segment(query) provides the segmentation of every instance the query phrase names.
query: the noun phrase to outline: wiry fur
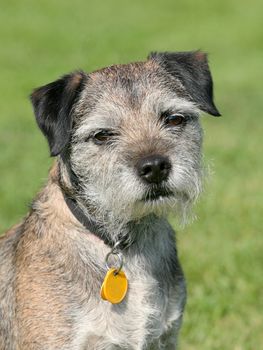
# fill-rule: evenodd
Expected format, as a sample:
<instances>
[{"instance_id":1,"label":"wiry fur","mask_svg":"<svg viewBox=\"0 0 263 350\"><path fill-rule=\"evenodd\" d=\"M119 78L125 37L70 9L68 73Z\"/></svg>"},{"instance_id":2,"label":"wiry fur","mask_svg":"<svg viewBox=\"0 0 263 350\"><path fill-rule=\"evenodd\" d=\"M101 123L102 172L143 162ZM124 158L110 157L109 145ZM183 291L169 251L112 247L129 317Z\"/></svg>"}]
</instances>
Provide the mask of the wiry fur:
<instances>
[{"instance_id":1,"label":"wiry fur","mask_svg":"<svg viewBox=\"0 0 263 350\"><path fill-rule=\"evenodd\" d=\"M154 211L161 214L169 207L182 218L192 202L198 196L201 186L201 181L200 151L202 135L198 119L199 111L195 104L182 97L178 97L165 86L165 80L156 78L156 67L146 68L149 63L137 67L129 66L120 67L116 72L117 76L113 73L116 69L115 67L109 68L105 71L92 75L76 107L79 118L76 122L75 130L71 147L71 166L79 180L81 201L87 201L97 210L96 219L108 225L116 224L125 224L131 220ZM144 154L155 154L155 153L168 155L173 165L173 171L167 184L178 194L166 202L150 203L141 205L140 201L147 188L135 174L134 166L137 160ZM174 133L164 128L159 119L161 113L169 109L178 112L195 115L182 132ZM115 130L120 135L113 145L101 150L97 159L97 146L86 142L87 135L99 128L109 128ZM97 104L90 111L87 107L88 97L96 95L102 84L104 89ZM125 74L129 74L132 82L126 88L122 85ZM117 90L118 100L113 104L113 100ZM113 194L116 199L113 207L111 201ZM88 111L89 123L86 123ZM106 215L111 215L107 220ZM96 163L96 167L91 165ZM100 174L104 174L103 178Z\"/></svg>"},{"instance_id":2,"label":"wiry fur","mask_svg":"<svg viewBox=\"0 0 263 350\"><path fill-rule=\"evenodd\" d=\"M202 174L202 132L199 122L200 109L219 115L212 101L211 78L205 56L198 52L193 53L153 54L149 61L109 67L88 75L82 72L73 73L36 90L31 96L38 124L49 141L51 155L60 155L50 172L48 183L34 201L30 212L21 224L15 227L0 240L0 350L115 350L119 349L148 350L175 349L186 297L185 281L177 256L174 233L164 216L170 210L184 221L191 206L201 192ZM110 249L103 241L90 232L73 216L64 199L65 194L73 199L86 215L96 222L113 242L125 236L131 244L122 251L125 259L124 269L129 281L128 294L122 303L114 305L100 299L100 287L106 273L105 258ZM150 186L138 176L137 163L143 157L156 154L167 157L172 166L167 180L163 184ZM184 125L168 128L161 117L166 110L190 116ZM111 130L114 134L108 143L98 145L94 140L94 133L104 129ZM158 186L173 192L171 197L160 196L154 200L145 200L146 193L157 191ZM192 92L189 83L197 69L202 81L195 84ZM172 59L180 66L172 71L166 60Z\"/></svg>"}]
</instances>

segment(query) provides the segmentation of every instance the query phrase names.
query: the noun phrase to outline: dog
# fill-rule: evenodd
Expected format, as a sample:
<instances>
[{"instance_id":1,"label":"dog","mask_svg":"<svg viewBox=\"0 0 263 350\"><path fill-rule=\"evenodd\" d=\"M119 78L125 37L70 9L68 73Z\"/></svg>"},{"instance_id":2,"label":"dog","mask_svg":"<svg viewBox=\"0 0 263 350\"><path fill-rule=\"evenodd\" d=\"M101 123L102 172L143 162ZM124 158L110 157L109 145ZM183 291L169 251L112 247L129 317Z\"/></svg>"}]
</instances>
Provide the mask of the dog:
<instances>
[{"instance_id":1,"label":"dog","mask_svg":"<svg viewBox=\"0 0 263 350\"><path fill-rule=\"evenodd\" d=\"M184 52L155 52L150 54L146 61L107 67L88 74L78 70L33 91L31 98L37 123L48 142L51 156L57 157L50 171L47 183L34 200L27 215L22 222L10 229L0 240L0 350L110 350L119 349L142 350L176 349L186 298L186 285L182 269L178 260L174 231L165 217L171 211L184 222L192 205L202 190L202 131L199 120L201 110L216 117L220 115L213 101L213 84L206 54L200 51Z\"/></svg>"}]
</instances>

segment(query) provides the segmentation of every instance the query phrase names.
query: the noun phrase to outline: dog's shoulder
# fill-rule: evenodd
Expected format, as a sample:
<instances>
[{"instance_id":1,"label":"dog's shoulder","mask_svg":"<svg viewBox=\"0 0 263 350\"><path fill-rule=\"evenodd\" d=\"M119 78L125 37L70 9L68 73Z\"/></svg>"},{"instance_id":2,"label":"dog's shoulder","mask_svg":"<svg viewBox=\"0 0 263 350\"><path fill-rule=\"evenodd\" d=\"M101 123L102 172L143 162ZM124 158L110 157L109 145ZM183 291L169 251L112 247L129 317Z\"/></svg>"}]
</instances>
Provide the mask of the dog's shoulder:
<instances>
[{"instance_id":1,"label":"dog's shoulder","mask_svg":"<svg viewBox=\"0 0 263 350\"><path fill-rule=\"evenodd\" d=\"M16 248L19 242L19 238L22 231L23 223L19 223L7 231L0 239L0 349L9 349L14 348L15 344L15 327L14 323L15 307L15 290L14 288L16 272L16 268L14 263L16 254Z\"/></svg>"},{"instance_id":2,"label":"dog's shoulder","mask_svg":"<svg viewBox=\"0 0 263 350\"><path fill-rule=\"evenodd\" d=\"M7 292L7 288L9 291L12 286L15 274L15 259L17 248L22 231L23 227L23 223L19 223L11 228L7 231L6 231L4 235L0 237L0 301L4 299L8 293Z\"/></svg>"},{"instance_id":3,"label":"dog's shoulder","mask_svg":"<svg viewBox=\"0 0 263 350\"><path fill-rule=\"evenodd\" d=\"M7 260L9 256L12 256L19 240L20 235L22 231L23 226L23 222L21 222L8 229L0 238L0 272L1 270L1 266L3 266L3 263Z\"/></svg>"}]
</instances>

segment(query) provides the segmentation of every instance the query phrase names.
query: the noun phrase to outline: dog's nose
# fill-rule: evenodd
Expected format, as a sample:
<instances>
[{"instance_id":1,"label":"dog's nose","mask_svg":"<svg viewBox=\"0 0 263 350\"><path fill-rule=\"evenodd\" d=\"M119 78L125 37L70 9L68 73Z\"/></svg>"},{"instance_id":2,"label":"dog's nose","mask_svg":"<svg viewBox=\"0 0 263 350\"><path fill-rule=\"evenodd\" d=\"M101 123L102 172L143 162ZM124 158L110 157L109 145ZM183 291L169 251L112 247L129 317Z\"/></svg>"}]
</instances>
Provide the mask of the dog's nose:
<instances>
[{"instance_id":1,"label":"dog's nose","mask_svg":"<svg viewBox=\"0 0 263 350\"><path fill-rule=\"evenodd\" d=\"M145 182L153 184L159 184L163 181L167 180L169 174L171 169L171 164L168 158L160 155L150 155L152 156L148 156L141 159L137 162L137 168L138 174Z\"/></svg>"}]
</instances>

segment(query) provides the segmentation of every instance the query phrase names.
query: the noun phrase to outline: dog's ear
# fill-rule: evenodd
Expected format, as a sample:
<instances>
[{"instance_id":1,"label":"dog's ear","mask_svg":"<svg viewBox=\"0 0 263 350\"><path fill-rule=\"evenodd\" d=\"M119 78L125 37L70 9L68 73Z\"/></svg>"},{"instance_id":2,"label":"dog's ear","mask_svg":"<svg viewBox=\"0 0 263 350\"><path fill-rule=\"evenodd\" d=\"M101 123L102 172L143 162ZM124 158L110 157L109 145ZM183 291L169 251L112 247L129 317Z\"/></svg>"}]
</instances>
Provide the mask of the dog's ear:
<instances>
[{"instance_id":1,"label":"dog's ear","mask_svg":"<svg viewBox=\"0 0 263 350\"><path fill-rule=\"evenodd\" d=\"M213 83L208 64L207 55L200 51L191 51L189 52L154 52L149 54L148 58L157 61L167 72L181 81L187 92L200 109L214 116L221 116L213 101Z\"/></svg>"},{"instance_id":2,"label":"dog's ear","mask_svg":"<svg viewBox=\"0 0 263 350\"><path fill-rule=\"evenodd\" d=\"M40 128L47 139L49 144L51 156L55 156L61 153L68 143L70 138L73 123L72 116L72 107L77 100L81 91L83 90L85 82L86 74L80 71L66 75L51 83L34 90L30 97L32 102L37 122Z\"/></svg>"}]
</instances>

